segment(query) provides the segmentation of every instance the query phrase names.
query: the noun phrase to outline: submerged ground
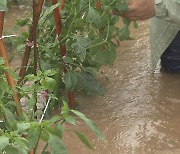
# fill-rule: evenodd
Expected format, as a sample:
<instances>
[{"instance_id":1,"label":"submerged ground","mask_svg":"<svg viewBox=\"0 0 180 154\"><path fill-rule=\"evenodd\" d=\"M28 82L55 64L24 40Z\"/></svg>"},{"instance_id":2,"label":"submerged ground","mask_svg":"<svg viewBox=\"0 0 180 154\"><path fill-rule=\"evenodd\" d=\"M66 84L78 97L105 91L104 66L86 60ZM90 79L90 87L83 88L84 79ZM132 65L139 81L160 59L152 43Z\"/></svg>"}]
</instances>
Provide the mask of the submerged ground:
<instances>
[{"instance_id":1,"label":"submerged ground","mask_svg":"<svg viewBox=\"0 0 180 154\"><path fill-rule=\"evenodd\" d=\"M80 111L86 114L90 118L94 120L107 138L105 143L100 142L80 121L78 127L87 135L94 145L95 150L93 151L86 149L74 135L68 133L64 138L64 140L68 148L69 154L180 154L180 97L179 93L180 89L180 74L171 74L158 71L154 72L151 66L150 57L149 30L149 21L142 22L139 22L139 29L131 29L132 35L135 40L123 42L122 41L117 51L117 58L113 68L103 68L104 75L110 80L105 80L105 78L101 78L105 91L105 97L93 96L77 96L77 99L80 103ZM6 17L6 29L12 26L18 16L20 17L24 12L26 8L22 6L10 9Z\"/></svg>"}]
</instances>

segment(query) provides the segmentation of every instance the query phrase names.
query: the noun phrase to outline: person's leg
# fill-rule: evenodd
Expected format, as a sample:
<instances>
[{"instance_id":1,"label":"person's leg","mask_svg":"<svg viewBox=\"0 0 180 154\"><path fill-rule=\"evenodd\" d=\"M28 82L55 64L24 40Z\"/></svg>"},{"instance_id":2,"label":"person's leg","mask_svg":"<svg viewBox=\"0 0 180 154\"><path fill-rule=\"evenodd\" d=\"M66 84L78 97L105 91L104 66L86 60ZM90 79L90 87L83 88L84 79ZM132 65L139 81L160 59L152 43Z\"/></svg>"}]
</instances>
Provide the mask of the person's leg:
<instances>
[{"instance_id":1,"label":"person's leg","mask_svg":"<svg viewBox=\"0 0 180 154\"><path fill-rule=\"evenodd\" d=\"M166 71L173 72L180 72L180 30L179 32L176 36L172 42L169 46L161 56L161 64L162 68L166 70Z\"/></svg>"}]
</instances>

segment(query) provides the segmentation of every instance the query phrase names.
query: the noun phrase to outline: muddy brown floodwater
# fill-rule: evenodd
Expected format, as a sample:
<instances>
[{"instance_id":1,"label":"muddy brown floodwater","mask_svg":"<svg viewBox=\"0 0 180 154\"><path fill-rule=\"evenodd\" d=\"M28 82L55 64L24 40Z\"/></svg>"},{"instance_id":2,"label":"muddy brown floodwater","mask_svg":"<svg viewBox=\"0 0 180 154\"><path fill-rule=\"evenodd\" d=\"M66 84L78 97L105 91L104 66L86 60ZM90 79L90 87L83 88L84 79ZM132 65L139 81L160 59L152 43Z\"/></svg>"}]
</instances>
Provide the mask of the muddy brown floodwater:
<instances>
[{"instance_id":1,"label":"muddy brown floodwater","mask_svg":"<svg viewBox=\"0 0 180 154\"><path fill-rule=\"evenodd\" d=\"M102 142L95 137L83 123L79 122L77 127L88 136L94 147L94 151L86 149L82 143L77 138L77 137L70 133L66 133L63 138L68 150L68 154L180 154L180 78L180 74L172 74L156 71L155 74L151 66L150 57L149 30L149 21L139 22L139 29L130 29L135 40L129 41L121 42L121 46L117 49L117 58L113 68L103 68L104 74L109 80L105 80L101 78L105 91L105 97L93 96L77 96L77 99L80 103L80 111L86 114L87 116L95 121L97 125L106 137L106 142ZM10 22L16 18L13 16L8 16L7 21ZM18 14L21 14L21 12L14 11Z\"/></svg>"}]
</instances>

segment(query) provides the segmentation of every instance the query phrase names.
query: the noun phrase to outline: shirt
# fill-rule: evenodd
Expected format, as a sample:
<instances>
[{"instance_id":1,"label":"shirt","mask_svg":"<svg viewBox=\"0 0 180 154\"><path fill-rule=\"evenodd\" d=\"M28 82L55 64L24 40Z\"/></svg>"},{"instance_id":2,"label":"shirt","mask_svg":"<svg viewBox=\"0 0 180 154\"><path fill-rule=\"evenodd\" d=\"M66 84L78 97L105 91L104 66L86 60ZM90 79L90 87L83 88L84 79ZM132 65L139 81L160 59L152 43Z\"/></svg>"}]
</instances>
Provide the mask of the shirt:
<instances>
[{"instance_id":1,"label":"shirt","mask_svg":"<svg viewBox=\"0 0 180 154\"><path fill-rule=\"evenodd\" d=\"M151 53L151 59L153 67L155 67L157 64L162 54L170 44L180 30L180 0L155 0L155 18L154 16L151 20L150 29L150 33Z\"/></svg>"}]
</instances>

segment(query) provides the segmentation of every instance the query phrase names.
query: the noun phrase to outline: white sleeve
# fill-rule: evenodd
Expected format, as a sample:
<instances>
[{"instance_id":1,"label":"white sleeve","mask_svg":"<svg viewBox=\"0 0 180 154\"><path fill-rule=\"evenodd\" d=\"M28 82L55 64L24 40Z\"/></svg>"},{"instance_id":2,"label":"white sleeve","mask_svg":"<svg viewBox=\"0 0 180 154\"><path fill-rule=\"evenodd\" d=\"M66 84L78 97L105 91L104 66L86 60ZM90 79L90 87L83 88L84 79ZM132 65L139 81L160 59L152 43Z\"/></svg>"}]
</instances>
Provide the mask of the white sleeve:
<instances>
[{"instance_id":1,"label":"white sleeve","mask_svg":"<svg viewBox=\"0 0 180 154\"><path fill-rule=\"evenodd\" d=\"M177 24L180 25L180 0L155 0L155 16L160 19L164 19Z\"/></svg>"}]
</instances>

